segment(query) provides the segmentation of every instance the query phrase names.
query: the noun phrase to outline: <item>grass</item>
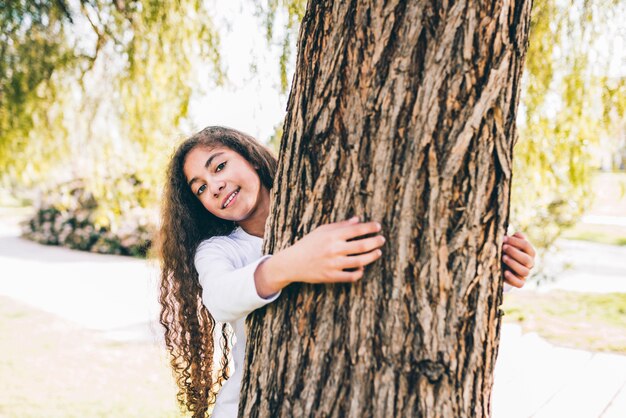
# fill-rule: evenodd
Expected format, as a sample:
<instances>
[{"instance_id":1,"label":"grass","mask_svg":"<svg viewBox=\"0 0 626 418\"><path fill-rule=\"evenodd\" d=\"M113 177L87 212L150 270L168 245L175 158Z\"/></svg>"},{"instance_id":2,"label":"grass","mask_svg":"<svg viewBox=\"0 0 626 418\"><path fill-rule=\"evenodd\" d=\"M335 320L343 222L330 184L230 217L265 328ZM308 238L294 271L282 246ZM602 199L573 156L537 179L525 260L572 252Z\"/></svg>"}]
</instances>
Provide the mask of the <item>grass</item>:
<instances>
[{"instance_id":1,"label":"grass","mask_svg":"<svg viewBox=\"0 0 626 418\"><path fill-rule=\"evenodd\" d=\"M593 181L594 202L587 214L590 215L615 217L626 217L626 173L604 173L600 172L594 176ZM588 241L605 244L626 246L626 227L622 226L591 224L582 222L563 232L563 238Z\"/></svg>"},{"instance_id":2,"label":"grass","mask_svg":"<svg viewBox=\"0 0 626 418\"><path fill-rule=\"evenodd\" d=\"M505 297L503 307L505 314L504 318L505 322L520 324L525 332L535 332L554 344L564 346L593 351L604 351L626 354L626 293L594 294L560 291L554 291L543 293L525 291L509 293Z\"/></svg>"},{"instance_id":3,"label":"grass","mask_svg":"<svg viewBox=\"0 0 626 418\"><path fill-rule=\"evenodd\" d=\"M588 224L580 223L574 227L564 232L562 237L567 239L580 240L613 245L626 246L626 227L607 225Z\"/></svg>"},{"instance_id":4,"label":"grass","mask_svg":"<svg viewBox=\"0 0 626 418\"><path fill-rule=\"evenodd\" d=\"M135 417L176 418L184 416L178 410L175 398L176 391L164 350L152 343L118 343L103 339L95 333L86 331L75 325L7 298L0 296L0 412L0 417L45 417L49 418L94 417Z\"/></svg>"}]
</instances>

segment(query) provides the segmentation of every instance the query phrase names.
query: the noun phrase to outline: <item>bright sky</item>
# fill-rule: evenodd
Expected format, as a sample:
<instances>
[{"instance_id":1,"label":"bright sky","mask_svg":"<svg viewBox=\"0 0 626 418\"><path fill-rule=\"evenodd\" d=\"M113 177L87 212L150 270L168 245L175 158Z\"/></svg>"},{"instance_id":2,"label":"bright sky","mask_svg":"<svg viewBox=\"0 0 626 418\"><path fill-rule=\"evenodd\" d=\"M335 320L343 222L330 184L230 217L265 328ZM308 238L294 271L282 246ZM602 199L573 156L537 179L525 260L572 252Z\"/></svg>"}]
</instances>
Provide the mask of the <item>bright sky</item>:
<instances>
[{"instance_id":1,"label":"bright sky","mask_svg":"<svg viewBox=\"0 0 626 418\"><path fill-rule=\"evenodd\" d=\"M280 51L278 47L268 45L260 19L255 17L253 8L249 0L235 0L227 2L215 0L215 22L218 26L221 37L221 50L228 81L225 86L213 89L206 94L195 95L190 105L190 116L195 130L210 125L225 125L248 133L265 142L273 134L275 126L281 123L286 112L287 94L283 95L279 94L279 57ZM251 74L252 64L256 64L257 74ZM283 25L277 24L276 29L280 29ZM287 80L291 81L292 72Z\"/></svg>"}]
</instances>

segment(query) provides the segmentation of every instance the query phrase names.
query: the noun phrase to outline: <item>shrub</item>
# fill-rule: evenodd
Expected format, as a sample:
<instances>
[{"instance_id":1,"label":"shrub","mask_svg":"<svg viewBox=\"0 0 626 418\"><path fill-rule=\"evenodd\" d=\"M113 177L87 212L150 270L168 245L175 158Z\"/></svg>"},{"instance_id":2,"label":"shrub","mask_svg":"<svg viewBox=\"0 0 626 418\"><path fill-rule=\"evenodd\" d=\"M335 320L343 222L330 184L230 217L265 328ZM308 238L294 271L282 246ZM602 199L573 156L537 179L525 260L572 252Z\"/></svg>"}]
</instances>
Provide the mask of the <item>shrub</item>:
<instances>
[{"instance_id":1,"label":"shrub","mask_svg":"<svg viewBox=\"0 0 626 418\"><path fill-rule=\"evenodd\" d=\"M35 215L23 223L22 236L43 244L64 246L69 248L100 253L145 257L150 246L153 234L156 229L156 209L143 207L138 204L139 199L133 199L133 196L141 196L146 193L145 187L135 174L121 177L100 180L110 185L110 189L115 199L98 198L88 187L88 182L83 179L76 179L58 184L41 193L35 205ZM120 190L124 191L120 201L120 194L115 194Z\"/></svg>"}]
</instances>

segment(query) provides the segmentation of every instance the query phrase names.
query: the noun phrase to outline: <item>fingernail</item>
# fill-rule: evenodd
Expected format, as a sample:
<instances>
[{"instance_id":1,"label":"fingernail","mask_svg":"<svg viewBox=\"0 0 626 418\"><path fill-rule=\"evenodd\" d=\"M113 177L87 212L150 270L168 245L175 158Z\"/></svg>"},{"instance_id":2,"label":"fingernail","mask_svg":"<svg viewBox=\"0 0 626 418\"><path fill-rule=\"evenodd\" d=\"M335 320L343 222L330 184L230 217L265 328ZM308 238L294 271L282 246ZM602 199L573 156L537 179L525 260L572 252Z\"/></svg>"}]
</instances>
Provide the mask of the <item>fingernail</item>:
<instances>
[{"instance_id":1,"label":"fingernail","mask_svg":"<svg viewBox=\"0 0 626 418\"><path fill-rule=\"evenodd\" d=\"M507 244L503 245L503 250L507 250L509 247L509 245L505 245Z\"/></svg>"},{"instance_id":2,"label":"fingernail","mask_svg":"<svg viewBox=\"0 0 626 418\"><path fill-rule=\"evenodd\" d=\"M508 240L508 236L504 236L503 241L503 242L507 242Z\"/></svg>"},{"instance_id":3,"label":"fingernail","mask_svg":"<svg viewBox=\"0 0 626 418\"><path fill-rule=\"evenodd\" d=\"M379 231L382 227L381 224L377 222L376 225Z\"/></svg>"},{"instance_id":4,"label":"fingernail","mask_svg":"<svg viewBox=\"0 0 626 418\"><path fill-rule=\"evenodd\" d=\"M355 216L350 219L351 222L356 222L354 221L358 222L359 218L358 216Z\"/></svg>"}]
</instances>

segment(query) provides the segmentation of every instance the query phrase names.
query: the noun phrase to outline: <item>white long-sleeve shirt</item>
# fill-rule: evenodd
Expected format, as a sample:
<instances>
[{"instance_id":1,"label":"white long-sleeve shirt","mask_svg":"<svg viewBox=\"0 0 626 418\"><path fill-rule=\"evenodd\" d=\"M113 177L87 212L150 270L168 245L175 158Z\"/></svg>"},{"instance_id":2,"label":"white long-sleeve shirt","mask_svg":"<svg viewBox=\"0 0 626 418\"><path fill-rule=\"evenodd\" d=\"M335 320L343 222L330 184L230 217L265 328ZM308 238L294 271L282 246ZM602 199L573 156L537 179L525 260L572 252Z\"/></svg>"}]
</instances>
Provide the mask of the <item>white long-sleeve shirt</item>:
<instances>
[{"instance_id":1,"label":"white long-sleeve shirt","mask_svg":"<svg viewBox=\"0 0 626 418\"><path fill-rule=\"evenodd\" d=\"M198 246L195 256L195 265L203 291L202 298L204 304L217 322L228 322L234 330L235 342L232 351L234 366L234 371L219 391L212 417L217 418L237 417L240 392L246 348L245 319L249 313L279 298L280 292L266 300L257 294L254 278L254 273L259 263L269 257L262 255L262 239L247 233L239 226L230 235L214 237L204 241Z\"/></svg>"}]
</instances>

